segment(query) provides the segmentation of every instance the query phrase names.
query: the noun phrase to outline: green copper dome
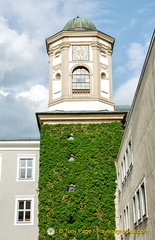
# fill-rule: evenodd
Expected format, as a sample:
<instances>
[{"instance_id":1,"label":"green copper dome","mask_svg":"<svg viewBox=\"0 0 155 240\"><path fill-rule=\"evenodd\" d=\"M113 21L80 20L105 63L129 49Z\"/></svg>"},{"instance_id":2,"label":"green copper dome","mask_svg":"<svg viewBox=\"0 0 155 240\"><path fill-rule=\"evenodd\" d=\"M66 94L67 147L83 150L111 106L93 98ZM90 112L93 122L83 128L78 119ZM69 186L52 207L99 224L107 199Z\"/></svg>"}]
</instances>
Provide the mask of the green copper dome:
<instances>
[{"instance_id":1,"label":"green copper dome","mask_svg":"<svg viewBox=\"0 0 155 240\"><path fill-rule=\"evenodd\" d=\"M78 17L73 19L72 19L68 22L67 23L64 27L63 30L71 31L75 30L76 31L82 30L80 31L88 31L92 30L95 31L97 30L94 24L89 20L85 18Z\"/></svg>"}]
</instances>

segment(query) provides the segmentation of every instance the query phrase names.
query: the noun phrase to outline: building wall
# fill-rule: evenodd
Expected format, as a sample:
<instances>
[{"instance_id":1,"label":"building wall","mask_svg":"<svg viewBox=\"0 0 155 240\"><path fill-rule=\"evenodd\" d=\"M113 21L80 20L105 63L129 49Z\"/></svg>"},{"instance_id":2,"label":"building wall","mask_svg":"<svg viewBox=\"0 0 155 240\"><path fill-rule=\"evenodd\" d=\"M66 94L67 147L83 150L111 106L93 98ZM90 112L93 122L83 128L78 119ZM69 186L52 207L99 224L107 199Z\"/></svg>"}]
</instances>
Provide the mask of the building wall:
<instances>
[{"instance_id":1,"label":"building wall","mask_svg":"<svg viewBox=\"0 0 155 240\"><path fill-rule=\"evenodd\" d=\"M37 212L38 198L37 194L38 174L39 145L39 141L0 141L0 224L1 228L0 235L0 239L6 240L10 239L33 240L37 240L38 232ZM34 200L34 208L32 205L32 213L31 218L32 222L26 221L28 222L17 222L16 215L17 217L17 199L21 200L32 199ZM26 179L24 180L19 180L18 175L19 172L18 157L29 158L33 157L35 165L33 176L34 178L31 180Z\"/></svg>"},{"instance_id":2,"label":"building wall","mask_svg":"<svg viewBox=\"0 0 155 240\"><path fill-rule=\"evenodd\" d=\"M119 195L119 212L118 217L123 216L120 220L119 229L125 228L124 223L124 210L126 206L128 206L129 224L128 229L137 231L142 230L148 230L147 233L127 234L123 236L124 239L135 240L155 240L155 233L154 229L155 225L155 213L154 209L155 203L155 190L154 186L155 178L155 139L155 83L154 81L155 77L155 47L154 40L155 36L153 35L141 75L133 103L131 112L126 129L118 157L117 164L118 187ZM134 220L134 198L138 192L139 188L140 208L140 212L141 216L139 220ZM128 152L129 144L131 144L131 150L132 156L130 155L132 162L129 168L128 159ZM144 206L143 186L140 185L144 181L146 204L146 214L143 216L145 210ZM124 178L122 164L125 155L125 162L127 171ZM136 206L137 214L139 213L138 206Z\"/></svg>"}]
</instances>

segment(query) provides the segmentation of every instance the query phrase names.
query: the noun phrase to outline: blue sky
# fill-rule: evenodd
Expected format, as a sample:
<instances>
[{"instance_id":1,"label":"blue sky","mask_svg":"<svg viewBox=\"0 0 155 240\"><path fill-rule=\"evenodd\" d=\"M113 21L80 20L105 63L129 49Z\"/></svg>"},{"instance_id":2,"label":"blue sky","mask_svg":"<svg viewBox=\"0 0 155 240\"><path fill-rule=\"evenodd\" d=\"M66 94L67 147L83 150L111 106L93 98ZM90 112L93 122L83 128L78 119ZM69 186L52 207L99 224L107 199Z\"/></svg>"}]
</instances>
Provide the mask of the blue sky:
<instances>
[{"instance_id":1,"label":"blue sky","mask_svg":"<svg viewBox=\"0 0 155 240\"><path fill-rule=\"evenodd\" d=\"M154 30L155 16L155 1L143 0L126 1L122 0L96 0L77 0L18 0L14 1L10 0L1 0L0 5L0 101L0 138L11 137L15 138L22 137L38 137L39 133L36 121L35 112L46 111L48 98L48 58L45 46L45 39L50 36L60 31L69 20L78 16L88 18L96 25L97 29L115 38L115 43L113 55L113 82L114 100L116 104L131 104L143 64L152 34Z\"/></svg>"}]
</instances>

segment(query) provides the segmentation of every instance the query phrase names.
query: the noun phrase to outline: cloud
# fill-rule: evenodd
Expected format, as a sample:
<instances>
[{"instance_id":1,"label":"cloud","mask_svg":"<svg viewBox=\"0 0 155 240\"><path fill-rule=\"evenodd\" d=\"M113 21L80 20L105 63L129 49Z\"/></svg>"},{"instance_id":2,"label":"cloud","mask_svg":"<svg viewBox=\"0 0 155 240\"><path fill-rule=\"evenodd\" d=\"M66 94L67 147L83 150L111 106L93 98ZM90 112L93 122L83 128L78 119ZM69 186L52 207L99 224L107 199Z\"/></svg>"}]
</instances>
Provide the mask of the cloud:
<instances>
[{"instance_id":1,"label":"cloud","mask_svg":"<svg viewBox=\"0 0 155 240\"><path fill-rule=\"evenodd\" d=\"M1 106L1 110L0 127L1 125L0 134L0 138L7 138L5 137L14 138L35 137L39 136L39 133L35 116L35 110L33 106L34 105L29 105L27 101L22 101L18 100L12 96L10 93L9 95L0 97Z\"/></svg>"},{"instance_id":2,"label":"cloud","mask_svg":"<svg viewBox=\"0 0 155 240\"><path fill-rule=\"evenodd\" d=\"M3 92L5 91L0 90L0 96L1 96L5 97L9 95L9 93L7 92Z\"/></svg>"},{"instance_id":3,"label":"cloud","mask_svg":"<svg viewBox=\"0 0 155 240\"><path fill-rule=\"evenodd\" d=\"M46 88L42 85L35 85L37 86L32 86L29 91L25 91L21 92L16 95L16 99L20 101L27 101L27 103L33 104L34 107L35 105L35 111L45 111L47 110L48 96L48 92L49 92L47 88Z\"/></svg>"},{"instance_id":4,"label":"cloud","mask_svg":"<svg viewBox=\"0 0 155 240\"><path fill-rule=\"evenodd\" d=\"M20 34L15 30L9 28L6 20L2 16L0 19L0 29L1 33L0 44L0 56L1 54L0 63L0 80L1 86L7 89L10 88L16 92L29 86L36 83L41 83L43 78L47 75L48 71L47 70L47 63L45 55L38 47L37 40L33 39L30 39L28 35L24 32Z\"/></svg>"},{"instance_id":5,"label":"cloud","mask_svg":"<svg viewBox=\"0 0 155 240\"><path fill-rule=\"evenodd\" d=\"M129 75L132 73L132 75L139 74L143 64L146 54L149 44L149 42L147 42L143 45L140 43L134 42L130 44L128 48L125 52L127 59L125 64L118 66L115 68L114 72L118 74L123 74L127 75L127 71Z\"/></svg>"},{"instance_id":6,"label":"cloud","mask_svg":"<svg viewBox=\"0 0 155 240\"><path fill-rule=\"evenodd\" d=\"M124 75L126 80L126 76L129 76L125 83L122 83L116 90L114 94L115 102L117 104L131 104L133 99L133 98L136 88L142 67L146 54L148 47L148 42L146 42L143 46L141 43L137 43L135 42L130 44L128 49L126 50L126 54L128 59L127 63L121 66L118 66L115 71L115 73Z\"/></svg>"},{"instance_id":7,"label":"cloud","mask_svg":"<svg viewBox=\"0 0 155 240\"><path fill-rule=\"evenodd\" d=\"M135 91L137 86L138 80L139 79L138 76L136 77L134 77L128 80L117 89L114 94L114 100L116 101L114 101L116 105L130 105L133 99Z\"/></svg>"},{"instance_id":8,"label":"cloud","mask_svg":"<svg viewBox=\"0 0 155 240\"><path fill-rule=\"evenodd\" d=\"M142 5L144 6L142 7L138 10L139 15L140 14L142 14L150 12L154 7L155 9L155 2L151 2L147 4Z\"/></svg>"},{"instance_id":9,"label":"cloud","mask_svg":"<svg viewBox=\"0 0 155 240\"><path fill-rule=\"evenodd\" d=\"M137 71L138 69L138 72L141 68L144 61L144 60L148 46L149 45L148 42L143 45L139 43L134 43L130 44L129 49L127 51L127 55L129 59L128 63L126 65L129 70Z\"/></svg>"},{"instance_id":10,"label":"cloud","mask_svg":"<svg viewBox=\"0 0 155 240\"><path fill-rule=\"evenodd\" d=\"M48 91L45 87L40 85L36 85L36 86L31 87L29 91L21 92L16 95L12 94L2 93L4 92L0 91L1 113L4 113L1 115L0 122L1 129L0 134L0 138L4 138L6 137L13 138L11 137L18 138L31 137L31 138L35 137L39 137L39 132L35 115L36 112L45 111L47 110Z\"/></svg>"}]
</instances>

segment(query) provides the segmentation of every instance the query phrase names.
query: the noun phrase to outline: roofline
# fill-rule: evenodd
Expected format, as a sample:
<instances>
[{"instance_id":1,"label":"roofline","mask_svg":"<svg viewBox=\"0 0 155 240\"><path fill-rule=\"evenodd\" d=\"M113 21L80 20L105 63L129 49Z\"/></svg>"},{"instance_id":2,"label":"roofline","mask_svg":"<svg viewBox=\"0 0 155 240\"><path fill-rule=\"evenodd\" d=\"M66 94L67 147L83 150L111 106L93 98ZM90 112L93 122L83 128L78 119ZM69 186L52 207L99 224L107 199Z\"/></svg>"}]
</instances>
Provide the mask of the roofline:
<instances>
[{"instance_id":1,"label":"roofline","mask_svg":"<svg viewBox=\"0 0 155 240\"><path fill-rule=\"evenodd\" d=\"M92 121L91 123L95 123L104 122L103 119L105 119L105 122L118 121L122 121L120 122L125 123L126 121L126 117L128 113L128 111L108 111L103 110L99 111L72 111L68 112L62 111L44 112L37 112L36 114L37 122L39 130L41 129L41 125L42 125L40 122L39 116L47 116L47 117L51 115L54 116L54 115L60 117L60 114L63 117L64 115L64 118L61 118L62 120L62 122L56 122L56 121L51 124L67 124L72 122L73 123L75 124L80 123L90 123L89 121L89 120ZM92 120L92 118L82 118L82 121L79 117L79 115L83 115L81 116L87 115L101 115L104 117L98 121L98 119L94 116L93 121ZM68 119L65 119L66 114L68 116L78 115L79 121L76 121L76 119L74 119L74 122L72 117L71 122L67 122ZM118 117L113 118L112 114L113 115L121 115ZM95 118L97 121L99 122L95 122ZM109 118L108 116L109 114ZM54 117L53 118L54 120ZM59 119L60 120L60 118Z\"/></svg>"},{"instance_id":2,"label":"roofline","mask_svg":"<svg viewBox=\"0 0 155 240\"><path fill-rule=\"evenodd\" d=\"M36 142L40 141L40 138L39 137L33 138L13 138L7 137L9 138L6 137L4 138L0 138L0 142L3 141L18 142L16 141L25 142L35 142L36 140Z\"/></svg>"},{"instance_id":3,"label":"roofline","mask_svg":"<svg viewBox=\"0 0 155 240\"><path fill-rule=\"evenodd\" d=\"M20 151L18 150L23 151L21 150L26 151L39 151L40 147L40 141L39 139L34 141L24 140L25 139L19 140L20 139L12 140L1 140L0 138L0 151ZM32 152L28 153L31 154L31 153ZM25 154L24 152L23 154Z\"/></svg>"},{"instance_id":4,"label":"roofline","mask_svg":"<svg viewBox=\"0 0 155 240\"><path fill-rule=\"evenodd\" d=\"M128 118L128 122L129 122L134 108L136 101L139 90L142 82L143 78L147 65L150 55L151 54L153 45L155 41L155 29L154 29L150 43L148 49L144 62L141 73L139 79L138 83L134 96L133 101L131 107L130 113ZM127 124L128 126L128 123Z\"/></svg>"},{"instance_id":5,"label":"roofline","mask_svg":"<svg viewBox=\"0 0 155 240\"><path fill-rule=\"evenodd\" d=\"M139 90L140 89L143 78L147 65L147 64L149 60L150 55L152 51L153 46L155 42L155 29L154 29L150 43L148 49L144 62L140 76L136 90L134 96L133 101L131 107L126 125L124 134L122 140L119 150L117 157L117 161L118 160L124 140L126 133L127 132L130 121L134 108L138 94Z\"/></svg>"},{"instance_id":6,"label":"roofline","mask_svg":"<svg viewBox=\"0 0 155 240\"><path fill-rule=\"evenodd\" d=\"M73 36L73 33L77 33L75 35L78 33L88 33L89 31L90 35L94 35L95 33L103 34L104 36L108 38L107 41L111 39L111 41L110 41L112 45L112 51L114 46L115 40L116 39L107 34L98 30L86 30L88 31L81 30L77 31L73 30L74 31L68 30L62 30L53 35L45 39L47 54L48 52L48 40L52 38L58 36L56 35L61 35L61 34L65 36L65 38L67 34L67 36L71 36L71 32ZM82 34L79 35L82 36ZM93 32L94 34L92 34ZM63 34L64 33L66 34Z\"/></svg>"}]
</instances>

